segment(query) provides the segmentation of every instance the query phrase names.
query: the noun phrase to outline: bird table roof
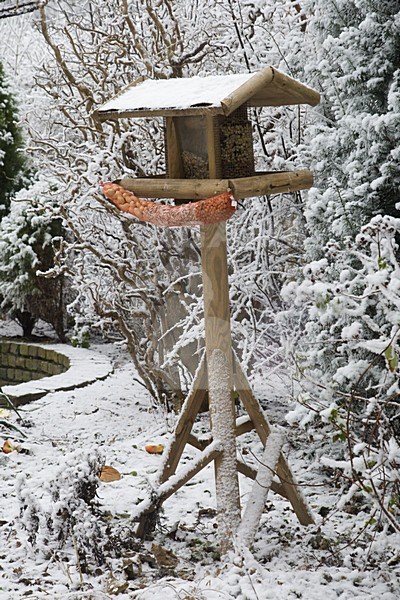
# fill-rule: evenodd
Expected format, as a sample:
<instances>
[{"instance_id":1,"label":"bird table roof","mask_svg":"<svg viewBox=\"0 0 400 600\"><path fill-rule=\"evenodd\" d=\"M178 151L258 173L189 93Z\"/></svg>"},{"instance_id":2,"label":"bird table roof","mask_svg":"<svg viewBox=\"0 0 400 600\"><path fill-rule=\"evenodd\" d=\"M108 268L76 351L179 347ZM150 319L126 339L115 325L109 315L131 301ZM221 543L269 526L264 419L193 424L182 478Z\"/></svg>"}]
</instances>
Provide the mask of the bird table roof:
<instances>
[{"instance_id":1,"label":"bird table roof","mask_svg":"<svg viewBox=\"0 0 400 600\"><path fill-rule=\"evenodd\" d=\"M267 67L256 73L238 74L230 75L152 80L142 78L129 85L113 98L101 106L95 111L101 120L156 116L181 116L205 114L217 114L228 115L240 106L246 103L250 106L278 106L296 104L308 104L312 106L318 104L320 97L319 93L272 67Z\"/></svg>"}]
</instances>

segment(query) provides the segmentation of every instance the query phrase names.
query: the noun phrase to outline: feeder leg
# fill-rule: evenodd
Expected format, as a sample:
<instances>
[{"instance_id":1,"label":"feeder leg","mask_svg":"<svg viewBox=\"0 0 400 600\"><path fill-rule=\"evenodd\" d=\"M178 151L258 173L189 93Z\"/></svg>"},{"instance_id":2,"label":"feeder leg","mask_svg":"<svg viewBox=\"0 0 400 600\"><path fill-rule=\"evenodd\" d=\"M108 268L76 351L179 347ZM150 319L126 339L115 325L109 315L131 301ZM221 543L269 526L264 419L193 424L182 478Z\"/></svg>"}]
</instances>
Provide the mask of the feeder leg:
<instances>
[{"instance_id":1,"label":"feeder leg","mask_svg":"<svg viewBox=\"0 0 400 600\"><path fill-rule=\"evenodd\" d=\"M275 427L271 432L267 440L258 473L248 500L241 524L238 530L238 534L239 540L247 546L252 545L264 509L269 489L271 488L274 474L285 439L284 429Z\"/></svg>"}]
</instances>

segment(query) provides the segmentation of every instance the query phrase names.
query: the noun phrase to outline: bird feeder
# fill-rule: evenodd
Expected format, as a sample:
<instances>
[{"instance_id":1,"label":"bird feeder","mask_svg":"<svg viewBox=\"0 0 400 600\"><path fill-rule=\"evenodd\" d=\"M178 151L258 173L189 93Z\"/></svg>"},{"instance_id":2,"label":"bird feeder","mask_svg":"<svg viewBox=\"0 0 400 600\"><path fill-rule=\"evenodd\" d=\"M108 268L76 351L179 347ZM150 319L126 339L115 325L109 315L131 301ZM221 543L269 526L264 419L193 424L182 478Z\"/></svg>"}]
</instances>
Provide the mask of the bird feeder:
<instances>
[{"instance_id":1,"label":"bird feeder","mask_svg":"<svg viewBox=\"0 0 400 600\"><path fill-rule=\"evenodd\" d=\"M252 127L248 117L248 108L259 107L304 104L315 105L319 102L319 94L315 91L271 67L267 67L255 74L242 74L160 80L138 79L94 112L101 121L138 118L164 117L166 171L164 177L125 178L120 182L122 186L140 196L197 200L225 192L229 188L236 198L246 198L275 193L292 192L312 187L312 174L309 170L276 172L255 172Z\"/></svg>"},{"instance_id":2,"label":"bird feeder","mask_svg":"<svg viewBox=\"0 0 400 600\"><path fill-rule=\"evenodd\" d=\"M252 127L247 115L250 107L308 104L314 107L319 101L319 93L271 67L266 67L257 73L161 80L137 80L95 111L101 121L156 117L164 117L166 168L165 177L123 178L103 191L121 208L155 224L170 226L201 224L201 242L206 353L194 377L193 384L177 422L174 436L159 474L159 487L152 499L145 500L139 507L139 521L138 534L144 536L154 522L154 516L162 503L209 463L214 461L215 471L218 520L218 527L223 553L230 549L238 532L245 532L243 539L250 546L269 488L289 500L300 522L306 525L315 521L282 451L285 435L271 427L232 349L230 318L226 228L225 222L235 211L226 208L226 201L307 189L313 184L311 171L255 172ZM241 461L236 452L236 437L254 428L265 448L259 473ZM199 440L192 432L193 424L207 394L210 408L211 435L208 440ZM256 481L241 521L238 472ZM190 204L175 207L145 204L138 195L153 198L173 198L178 202L195 203L198 208L196 219ZM177 472L180 459L187 443L200 451L191 466ZM237 422L235 417L234 392L239 395L249 418ZM210 196L211 205L222 202L224 210L214 211L218 216L214 221L210 218L207 200ZM155 219L148 218L159 211Z\"/></svg>"}]
</instances>

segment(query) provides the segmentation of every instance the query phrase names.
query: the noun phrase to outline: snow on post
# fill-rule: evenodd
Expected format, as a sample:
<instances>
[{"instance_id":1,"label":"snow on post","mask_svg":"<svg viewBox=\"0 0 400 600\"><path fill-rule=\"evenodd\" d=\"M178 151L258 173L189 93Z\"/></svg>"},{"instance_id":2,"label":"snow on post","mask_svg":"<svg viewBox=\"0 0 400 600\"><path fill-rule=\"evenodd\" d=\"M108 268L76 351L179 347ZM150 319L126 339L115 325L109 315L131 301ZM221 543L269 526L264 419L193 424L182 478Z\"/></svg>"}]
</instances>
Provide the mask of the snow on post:
<instances>
[{"instance_id":1,"label":"snow on post","mask_svg":"<svg viewBox=\"0 0 400 600\"><path fill-rule=\"evenodd\" d=\"M285 433L283 428L275 426L271 428L271 432L267 440L256 479L254 482L251 493L246 506L241 523L238 529L238 541L246 546L250 546L254 540L255 535L264 509L268 493L271 486L282 447L285 441Z\"/></svg>"},{"instance_id":2,"label":"snow on post","mask_svg":"<svg viewBox=\"0 0 400 600\"><path fill-rule=\"evenodd\" d=\"M205 335L210 414L213 439L222 441L223 451L215 460L215 472L219 533L221 553L224 554L233 548L236 531L240 521L240 501L238 475L236 464L236 443L235 430L236 422L233 395L232 345L230 321L229 291L226 234L226 223L201 227L202 282L203 286Z\"/></svg>"},{"instance_id":3,"label":"snow on post","mask_svg":"<svg viewBox=\"0 0 400 600\"><path fill-rule=\"evenodd\" d=\"M214 349L208 361L210 406L212 429L214 440L220 440L223 445L223 452L215 459L216 479L216 489L220 546L222 554L226 553L232 547L234 538L240 519L240 511L239 488L236 463L236 446L233 405L231 390L231 380L230 367L225 353L219 349Z\"/></svg>"}]
</instances>

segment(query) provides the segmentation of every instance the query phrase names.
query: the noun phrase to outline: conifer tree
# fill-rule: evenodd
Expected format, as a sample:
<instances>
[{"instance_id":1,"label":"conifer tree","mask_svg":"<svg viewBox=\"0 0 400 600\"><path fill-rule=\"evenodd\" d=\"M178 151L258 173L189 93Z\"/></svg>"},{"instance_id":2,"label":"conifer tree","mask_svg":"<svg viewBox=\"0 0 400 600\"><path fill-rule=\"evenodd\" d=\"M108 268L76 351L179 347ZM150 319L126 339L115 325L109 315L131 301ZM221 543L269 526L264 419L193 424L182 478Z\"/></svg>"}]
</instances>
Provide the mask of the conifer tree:
<instances>
[{"instance_id":1,"label":"conifer tree","mask_svg":"<svg viewBox=\"0 0 400 600\"><path fill-rule=\"evenodd\" d=\"M360 310L346 311L346 302L340 295L351 288L353 294L370 285L372 266L368 267L369 279L362 284L359 280L366 259L365 246L356 248L365 237L365 232L376 231L377 223L384 223L390 228L392 253L398 257L398 224L390 222L389 217L396 217L396 204L400 202L400 58L400 6L396 0L381 1L378 11L375 0L312 0L309 5L310 15L307 34L313 41L307 60L307 69L322 91L322 104L309 134L309 158L316 177L316 186L309 192L305 210L309 232L306 244L309 263L305 268L297 302L314 302L313 319L307 324L310 362L330 375L349 361L368 360L365 350L344 351L342 329L360 317ZM357 335L368 340L382 334L380 326L391 313L379 308L379 294L373 293L365 309L362 328ZM375 269L381 271L396 259L384 260L379 244L383 232L375 234ZM389 344L391 327L386 327L385 338ZM374 218L372 229L366 226ZM364 383L368 387L370 381L368 376ZM374 369L368 373L374 379Z\"/></svg>"},{"instance_id":2,"label":"conifer tree","mask_svg":"<svg viewBox=\"0 0 400 600\"><path fill-rule=\"evenodd\" d=\"M310 152L317 184L310 194L306 210L311 236L308 246L311 257L323 257L325 243L332 237L339 241L349 235L353 240L361 227L375 214L396 215L396 204L399 200L400 173L400 7L397 0L384 0L378 4L375 0L312 0L309 5L310 17L307 34L314 40L306 68L314 84L321 88L322 95L321 112L310 134Z\"/></svg>"},{"instance_id":3,"label":"conifer tree","mask_svg":"<svg viewBox=\"0 0 400 600\"><path fill-rule=\"evenodd\" d=\"M398 415L400 335L400 276L399 249L400 219L396 217L396 206L400 201L400 6L397 0L384 0L378 4L375 0L313 0L308 3L309 15L307 34L312 42L309 46L304 67L323 94L321 108L310 131L308 157L316 176L316 186L309 192L305 210L309 234L306 244L308 262L303 269L300 281L289 283L282 292L289 306L295 306L304 326L299 328L299 344L293 352L302 387L301 400L307 409L296 414L305 425L313 414L320 425L329 429L334 442L344 441L329 450L342 461L327 460L326 464L344 473L346 481L352 483L347 500L356 492L369 497L379 512L398 530L399 500L399 462L391 448L399 448L400 430Z\"/></svg>"},{"instance_id":4,"label":"conifer tree","mask_svg":"<svg viewBox=\"0 0 400 600\"><path fill-rule=\"evenodd\" d=\"M20 177L24 164L24 158L21 151L22 147L22 139L20 131L17 124L17 113L15 101L6 83L4 71L0 63L0 218L7 212L12 194L20 187L22 182Z\"/></svg>"},{"instance_id":5,"label":"conifer tree","mask_svg":"<svg viewBox=\"0 0 400 600\"><path fill-rule=\"evenodd\" d=\"M64 326L64 304L63 300L64 282L62 275L54 278L41 276L37 271L46 271L54 266L54 254L53 243L56 238L60 238L63 232L60 219L54 218L37 202L16 200L11 203L10 211L0 223L0 309L21 324L25 338L30 336L37 320L42 319L52 325L61 341L65 341Z\"/></svg>"}]
</instances>

